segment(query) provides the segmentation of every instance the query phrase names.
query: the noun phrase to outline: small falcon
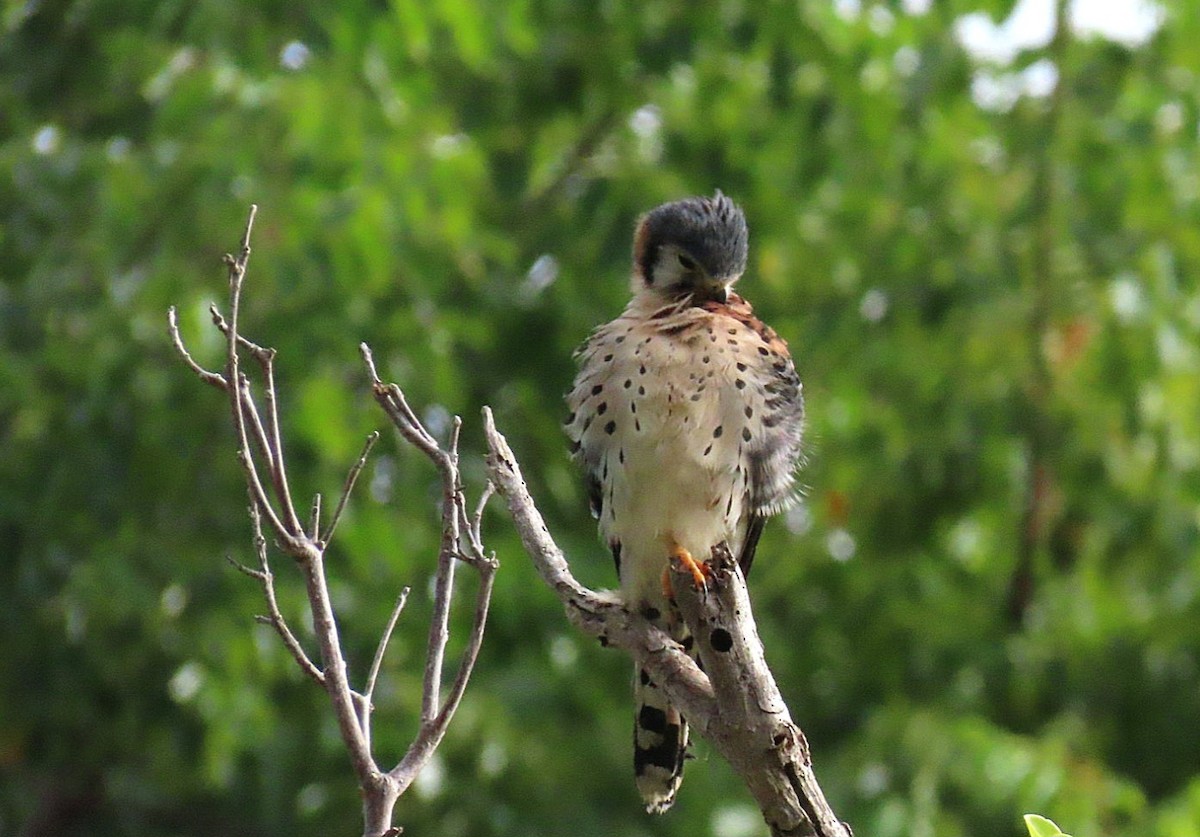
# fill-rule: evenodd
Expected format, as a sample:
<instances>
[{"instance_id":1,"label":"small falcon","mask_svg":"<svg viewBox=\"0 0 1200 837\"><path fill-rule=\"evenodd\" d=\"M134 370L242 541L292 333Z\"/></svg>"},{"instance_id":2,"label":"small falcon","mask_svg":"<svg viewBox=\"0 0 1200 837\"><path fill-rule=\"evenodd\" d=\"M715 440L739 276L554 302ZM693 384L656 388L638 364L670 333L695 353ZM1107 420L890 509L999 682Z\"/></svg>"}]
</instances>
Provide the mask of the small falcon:
<instances>
[{"instance_id":1,"label":"small falcon","mask_svg":"<svg viewBox=\"0 0 1200 837\"><path fill-rule=\"evenodd\" d=\"M624 606L645 616L689 648L690 640L671 604L664 574L672 558L682 562L702 584L704 565L714 547L724 543L748 573L766 518L786 507L794 497L794 473L800 461L804 409L800 382L784 340L754 316L750 304L731 290L747 264L748 231L743 211L719 191L712 197L690 198L661 205L640 218L633 242L632 299L620 317L598 328L577 352L579 371L567 400L570 413L565 424L573 456L583 467L592 510L615 559ZM634 764L638 788L649 812L660 813L670 808L680 784L688 739L687 724L643 670L635 676Z\"/></svg>"}]
</instances>

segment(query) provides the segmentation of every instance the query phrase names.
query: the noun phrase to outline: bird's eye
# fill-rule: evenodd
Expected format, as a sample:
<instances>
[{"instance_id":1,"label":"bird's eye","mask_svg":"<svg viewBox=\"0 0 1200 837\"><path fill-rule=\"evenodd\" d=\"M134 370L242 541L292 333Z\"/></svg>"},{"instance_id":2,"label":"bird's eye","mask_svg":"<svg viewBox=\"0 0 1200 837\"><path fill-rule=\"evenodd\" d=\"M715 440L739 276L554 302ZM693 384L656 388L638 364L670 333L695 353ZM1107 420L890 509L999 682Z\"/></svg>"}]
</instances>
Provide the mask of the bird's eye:
<instances>
[{"instance_id":1,"label":"bird's eye","mask_svg":"<svg viewBox=\"0 0 1200 837\"><path fill-rule=\"evenodd\" d=\"M685 254L679 253L677 257L679 263L686 271L694 271L697 267L697 263L691 258Z\"/></svg>"}]
</instances>

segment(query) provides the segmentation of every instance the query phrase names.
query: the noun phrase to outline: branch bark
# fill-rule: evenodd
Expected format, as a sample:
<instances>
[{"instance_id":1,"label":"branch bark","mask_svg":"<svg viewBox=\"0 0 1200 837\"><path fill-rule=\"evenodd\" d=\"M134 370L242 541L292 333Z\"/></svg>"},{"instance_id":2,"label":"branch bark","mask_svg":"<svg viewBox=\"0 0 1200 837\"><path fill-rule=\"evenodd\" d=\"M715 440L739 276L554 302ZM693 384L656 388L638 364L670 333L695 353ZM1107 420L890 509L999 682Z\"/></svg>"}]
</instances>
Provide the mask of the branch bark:
<instances>
[{"instance_id":1,"label":"branch bark","mask_svg":"<svg viewBox=\"0 0 1200 837\"><path fill-rule=\"evenodd\" d=\"M807 740L792 719L765 660L742 573L726 549L713 550L710 584L698 591L688 570L674 566L676 603L695 641L704 668L703 672L677 642L642 618L627 611L616 597L587 589L572 576L567 561L549 533L525 483L512 449L496 428L489 409L484 410L489 476L506 503L524 547L542 578L560 599L571 622L586 632L630 653L702 736L709 740L740 776L760 808L773 837L851 837L850 827L838 819L826 800L813 772Z\"/></svg>"}]
</instances>

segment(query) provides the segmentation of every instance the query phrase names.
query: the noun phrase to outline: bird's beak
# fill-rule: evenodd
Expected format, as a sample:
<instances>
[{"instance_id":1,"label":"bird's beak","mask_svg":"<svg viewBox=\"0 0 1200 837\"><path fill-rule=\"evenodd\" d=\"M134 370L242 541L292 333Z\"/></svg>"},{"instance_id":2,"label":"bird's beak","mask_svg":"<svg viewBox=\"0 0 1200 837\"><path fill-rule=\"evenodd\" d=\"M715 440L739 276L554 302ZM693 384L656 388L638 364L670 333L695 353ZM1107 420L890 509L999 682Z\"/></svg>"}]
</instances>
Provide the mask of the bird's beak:
<instances>
[{"instance_id":1,"label":"bird's beak","mask_svg":"<svg viewBox=\"0 0 1200 837\"><path fill-rule=\"evenodd\" d=\"M701 288L699 296L705 301L713 301L724 305L728 300L728 284L714 279L705 282Z\"/></svg>"}]
</instances>

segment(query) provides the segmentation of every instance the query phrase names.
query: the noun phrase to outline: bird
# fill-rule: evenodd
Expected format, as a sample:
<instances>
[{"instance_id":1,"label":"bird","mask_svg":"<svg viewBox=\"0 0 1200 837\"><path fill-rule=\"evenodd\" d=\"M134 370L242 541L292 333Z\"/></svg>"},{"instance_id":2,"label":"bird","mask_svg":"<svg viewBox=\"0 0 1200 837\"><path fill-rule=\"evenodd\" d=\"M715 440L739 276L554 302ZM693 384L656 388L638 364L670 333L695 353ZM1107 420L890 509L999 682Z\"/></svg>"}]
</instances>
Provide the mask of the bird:
<instances>
[{"instance_id":1,"label":"bird","mask_svg":"<svg viewBox=\"0 0 1200 837\"><path fill-rule=\"evenodd\" d=\"M619 317L597 328L575 353L579 369L566 399L569 412L564 424L573 458L581 467L592 513L615 561L622 605L657 625L689 651L692 643L672 603L667 569L675 559L690 570L697 586L705 583L705 562L715 548L724 545L748 574L767 518L794 503L796 472L801 463L805 412L801 382L784 339L755 316L749 303L732 289L747 267L749 232L743 209L718 190L713 197L692 197L663 204L640 216L634 233L630 301ZM634 770L637 788L649 813L665 813L676 799L688 750L688 724L645 671L635 670Z\"/></svg>"}]
</instances>

